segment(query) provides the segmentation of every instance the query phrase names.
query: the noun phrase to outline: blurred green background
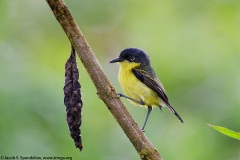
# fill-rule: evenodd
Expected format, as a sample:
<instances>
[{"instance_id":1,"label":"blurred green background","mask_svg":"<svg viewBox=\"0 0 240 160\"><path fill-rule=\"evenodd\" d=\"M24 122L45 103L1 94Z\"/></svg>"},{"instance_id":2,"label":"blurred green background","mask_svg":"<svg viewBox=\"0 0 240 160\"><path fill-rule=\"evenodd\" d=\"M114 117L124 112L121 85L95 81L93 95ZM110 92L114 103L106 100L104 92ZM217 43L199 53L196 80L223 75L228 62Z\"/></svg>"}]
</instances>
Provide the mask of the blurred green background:
<instances>
[{"instance_id":1,"label":"blurred green background","mask_svg":"<svg viewBox=\"0 0 240 160\"><path fill-rule=\"evenodd\" d=\"M185 123L181 124L175 116L165 107L162 113L155 108L148 122L145 133L166 160L215 160L219 159L240 160L240 142L223 135L210 128L207 123L223 126L240 132L240 18L240 0L182 0L178 1L170 0L154 1L124 0L72 0L66 2L78 24L107 75L118 92L122 92L117 81L118 65L107 63L112 59L118 56L122 49L129 47L137 47L143 49L149 54L153 67L164 85L171 103L181 116ZM103 103L96 94L96 90L82 64L78 61L84 106L83 111L82 135L84 148L81 153L76 149L70 136L66 121L65 108L63 101L64 65L70 53L70 44L65 34L53 15L49 7L45 1L21 0L22 1L0 0L0 7L0 155L7 156L70 156L74 159L91 160L133 160L140 159L134 148ZM147 110L136 107L123 99L129 111L138 124L142 126Z\"/></svg>"}]
</instances>

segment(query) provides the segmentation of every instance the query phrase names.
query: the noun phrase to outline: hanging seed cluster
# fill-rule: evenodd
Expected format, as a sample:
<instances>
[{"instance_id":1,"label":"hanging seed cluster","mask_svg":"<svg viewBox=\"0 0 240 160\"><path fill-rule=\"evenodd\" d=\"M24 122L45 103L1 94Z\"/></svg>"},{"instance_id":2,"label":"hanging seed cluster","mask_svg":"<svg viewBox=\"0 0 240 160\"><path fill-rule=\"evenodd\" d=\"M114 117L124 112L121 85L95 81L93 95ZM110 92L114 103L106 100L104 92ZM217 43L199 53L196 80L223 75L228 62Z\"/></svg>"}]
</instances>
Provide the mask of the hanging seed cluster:
<instances>
[{"instance_id":1,"label":"hanging seed cluster","mask_svg":"<svg viewBox=\"0 0 240 160\"><path fill-rule=\"evenodd\" d=\"M72 47L72 51L70 57L67 61L65 65L65 77L64 96L64 103L66 107L67 121L71 136L73 139L76 147L80 149L80 151L83 149L81 137L81 132L80 127L82 122L81 117L82 106L83 104L81 98L81 86L79 82L78 81L79 77L79 73L77 67L75 51L74 47Z\"/></svg>"}]
</instances>

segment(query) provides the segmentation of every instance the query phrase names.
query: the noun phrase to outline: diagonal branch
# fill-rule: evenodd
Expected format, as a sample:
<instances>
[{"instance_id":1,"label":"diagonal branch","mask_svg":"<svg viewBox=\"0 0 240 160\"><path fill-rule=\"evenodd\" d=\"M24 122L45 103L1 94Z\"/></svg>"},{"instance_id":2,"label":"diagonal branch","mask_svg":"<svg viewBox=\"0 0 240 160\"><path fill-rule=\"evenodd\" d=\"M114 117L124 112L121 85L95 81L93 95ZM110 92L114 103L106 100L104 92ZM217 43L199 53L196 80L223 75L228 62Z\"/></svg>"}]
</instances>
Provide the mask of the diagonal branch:
<instances>
[{"instance_id":1,"label":"diagonal branch","mask_svg":"<svg viewBox=\"0 0 240 160\"><path fill-rule=\"evenodd\" d=\"M46 0L50 7L53 13L65 32L71 42L75 48L77 52L79 57L84 65L94 84L97 90L98 96L103 100L107 107L123 130L127 136L134 146L141 158L145 160L162 160L161 156L151 143L143 133L124 106L123 104L117 96L115 90L104 73L86 40L72 16L68 8L62 0Z\"/></svg>"}]
</instances>

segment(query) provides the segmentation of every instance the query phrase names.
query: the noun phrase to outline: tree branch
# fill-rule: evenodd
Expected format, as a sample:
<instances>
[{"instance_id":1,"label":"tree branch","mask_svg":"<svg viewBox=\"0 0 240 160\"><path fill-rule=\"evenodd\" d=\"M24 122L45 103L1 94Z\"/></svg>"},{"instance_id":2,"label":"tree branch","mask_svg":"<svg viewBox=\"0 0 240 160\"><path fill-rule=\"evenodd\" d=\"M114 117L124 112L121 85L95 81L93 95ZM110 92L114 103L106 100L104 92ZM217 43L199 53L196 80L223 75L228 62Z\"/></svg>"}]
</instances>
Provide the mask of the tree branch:
<instances>
[{"instance_id":1,"label":"tree branch","mask_svg":"<svg viewBox=\"0 0 240 160\"><path fill-rule=\"evenodd\" d=\"M97 90L98 97L103 100L107 107L123 130L127 136L134 146L141 158L145 160L162 160L161 156L144 134L133 119L120 100L117 96L115 90L104 73L86 40L72 16L68 8L62 0L46 0L54 14L56 18L62 27L72 44L75 48L77 52L79 57L84 65L94 84Z\"/></svg>"}]
</instances>

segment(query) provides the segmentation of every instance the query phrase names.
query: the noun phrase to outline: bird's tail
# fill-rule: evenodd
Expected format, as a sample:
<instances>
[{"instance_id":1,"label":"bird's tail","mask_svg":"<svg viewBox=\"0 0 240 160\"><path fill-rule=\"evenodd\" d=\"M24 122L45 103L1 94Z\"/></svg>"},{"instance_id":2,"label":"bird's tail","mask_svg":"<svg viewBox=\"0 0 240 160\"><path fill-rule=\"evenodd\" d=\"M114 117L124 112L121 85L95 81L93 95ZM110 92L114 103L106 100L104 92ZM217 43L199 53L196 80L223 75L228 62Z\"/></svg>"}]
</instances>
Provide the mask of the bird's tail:
<instances>
[{"instance_id":1,"label":"bird's tail","mask_svg":"<svg viewBox=\"0 0 240 160\"><path fill-rule=\"evenodd\" d=\"M176 116L182 123L184 123L180 116L178 114L170 104L166 103L166 104L168 107Z\"/></svg>"}]
</instances>

